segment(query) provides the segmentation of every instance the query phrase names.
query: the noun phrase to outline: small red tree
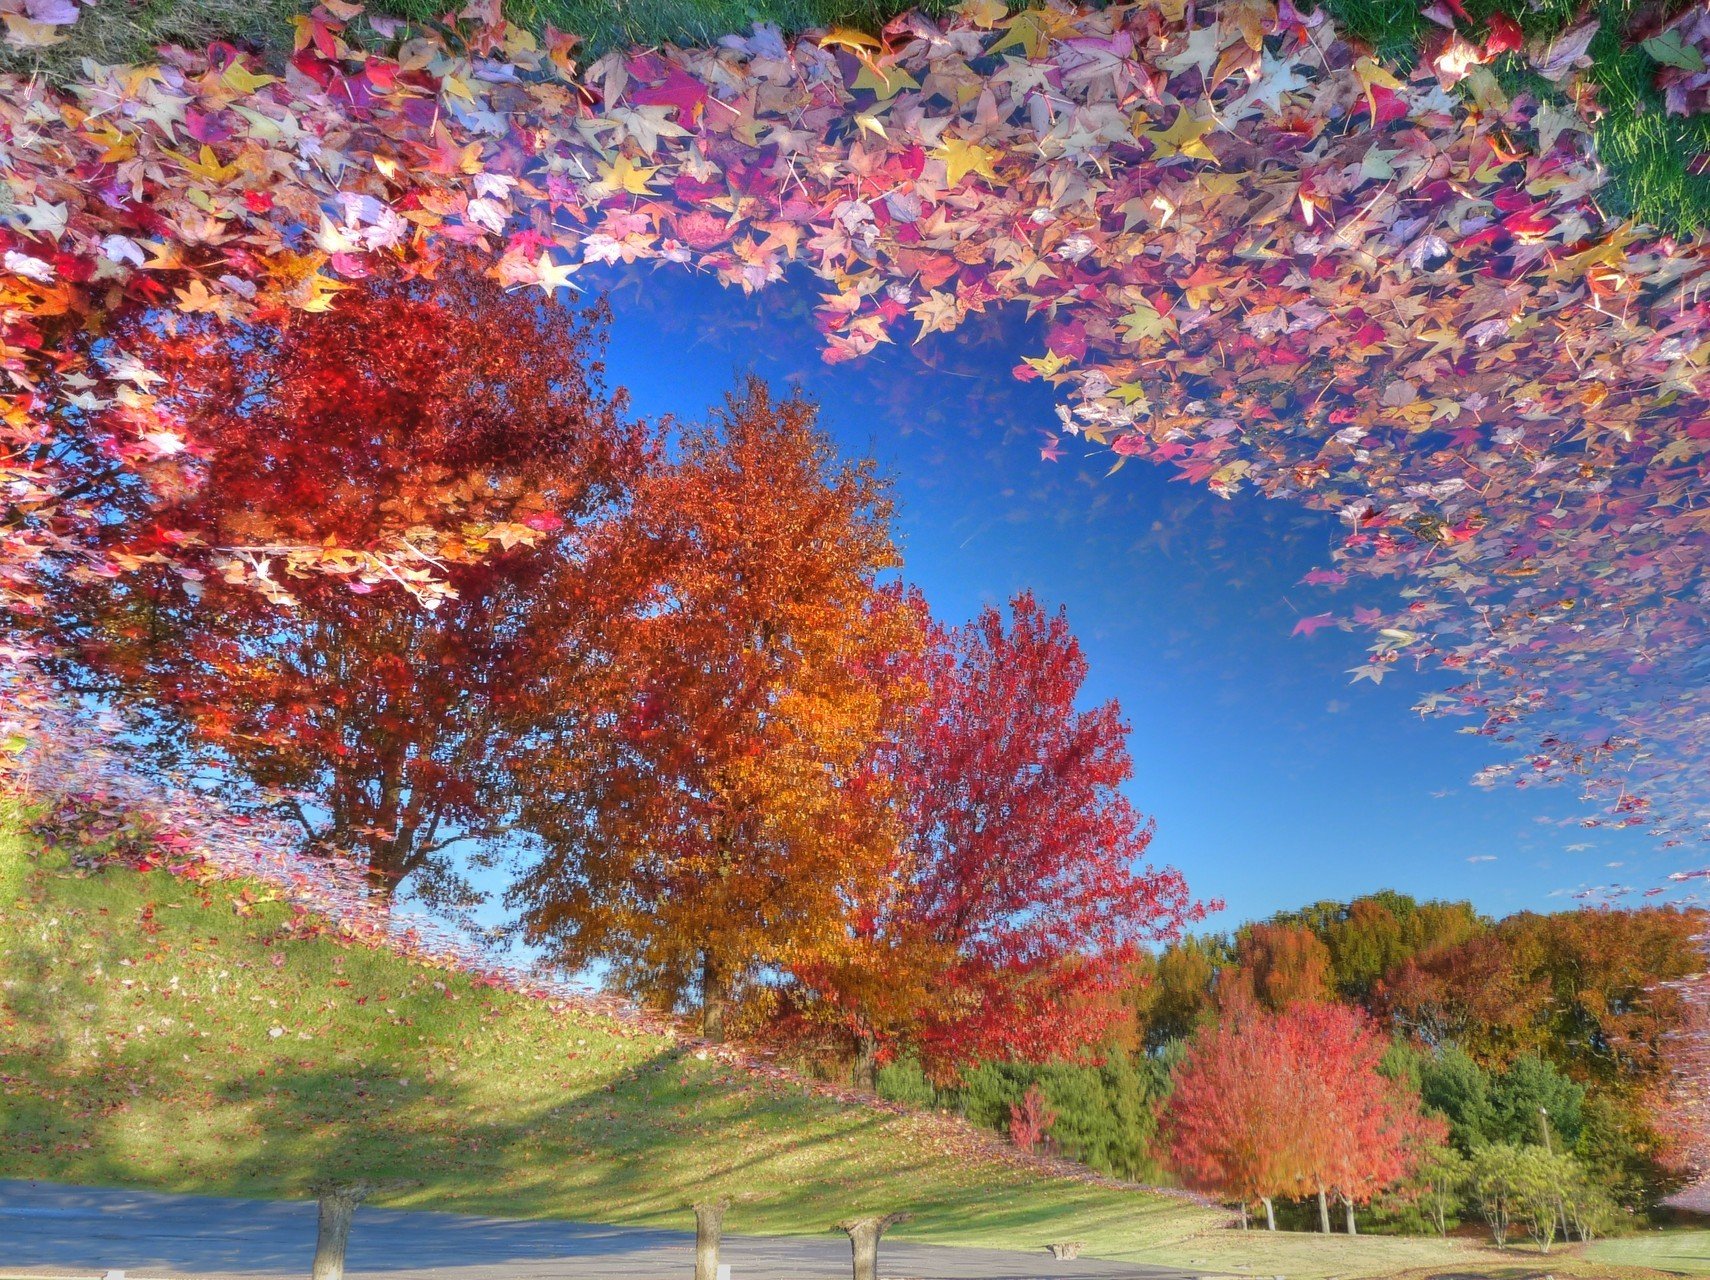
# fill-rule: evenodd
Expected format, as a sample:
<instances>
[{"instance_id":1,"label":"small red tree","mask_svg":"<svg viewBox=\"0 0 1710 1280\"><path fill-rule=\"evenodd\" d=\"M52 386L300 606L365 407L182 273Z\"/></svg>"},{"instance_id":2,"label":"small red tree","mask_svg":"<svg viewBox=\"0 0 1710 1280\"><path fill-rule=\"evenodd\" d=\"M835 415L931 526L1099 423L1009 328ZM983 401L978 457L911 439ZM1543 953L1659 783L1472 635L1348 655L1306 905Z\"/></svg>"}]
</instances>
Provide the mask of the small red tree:
<instances>
[{"instance_id":1,"label":"small red tree","mask_svg":"<svg viewBox=\"0 0 1710 1280\"><path fill-rule=\"evenodd\" d=\"M852 935L841 956L794 968L796 976L818 999L849 1021L859 1063L904 1044L940 1070L981 1058L1049 1061L1101 1041L1127 1013L1119 993L1145 940L1173 938L1205 909L1192 901L1180 872L1143 863L1153 828L1120 791L1132 774L1125 723L1114 700L1086 710L1077 705L1088 665L1063 613L1048 614L1029 593L1013 599L1008 620L994 608L955 630L926 622L929 642L920 664L921 700L870 753L870 794L892 813L897 842L889 874L850 887Z\"/></svg>"},{"instance_id":2,"label":"small red tree","mask_svg":"<svg viewBox=\"0 0 1710 1280\"><path fill-rule=\"evenodd\" d=\"M1300 1194L1307 1189L1306 1153L1299 1140L1304 1096L1303 1068L1279 1018L1248 1011L1203 1028L1192 1042L1188 1054L1176 1068L1164 1126L1172 1166L1190 1187L1233 1196L1244 1205L1256 1200L1265 1204L1268 1227L1275 1229L1273 1198Z\"/></svg>"},{"instance_id":3,"label":"small red tree","mask_svg":"<svg viewBox=\"0 0 1710 1280\"><path fill-rule=\"evenodd\" d=\"M1015 1145L1031 1153L1037 1152L1048 1141L1050 1131L1057 1118L1057 1114L1046 1101L1039 1084L1030 1084L1020 1102L1010 1104L1010 1138Z\"/></svg>"},{"instance_id":4,"label":"small red tree","mask_svg":"<svg viewBox=\"0 0 1710 1280\"><path fill-rule=\"evenodd\" d=\"M1348 1226L1353 1230L1353 1207L1407 1176L1444 1135L1441 1122L1421 1116L1417 1099L1378 1070L1386 1045L1383 1037L1360 1011L1345 1006L1298 1004L1279 1014L1245 1012L1202 1032L1178 1068L1165 1122L1173 1166L1190 1185L1265 1203L1269 1219L1273 1196L1317 1194L1322 1228L1328 1232L1328 1196L1334 1193L1348 1206Z\"/></svg>"},{"instance_id":5,"label":"small red tree","mask_svg":"<svg viewBox=\"0 0 1710 1280\"><path fill-rule=\"evenodd\" d=\"M1407 1178L1431 1149L1441 1146L1448 1133L1442 1120L1421 1114L1418 1098L1379 1071L1389 1041L1360 1009L1340 1004L1297 1005L1280 1019L1293 1056L1301 1065L1304 1111L1301 1134L1304 1145L1302 1167L1319 1199L1321 1229L1329 1231L1327 1194L1334 1194L1345 1204L1347 1232L1356 1233L1354 1207L1368 1203L1379 1192Z\"/></svg>"}]
</instances>

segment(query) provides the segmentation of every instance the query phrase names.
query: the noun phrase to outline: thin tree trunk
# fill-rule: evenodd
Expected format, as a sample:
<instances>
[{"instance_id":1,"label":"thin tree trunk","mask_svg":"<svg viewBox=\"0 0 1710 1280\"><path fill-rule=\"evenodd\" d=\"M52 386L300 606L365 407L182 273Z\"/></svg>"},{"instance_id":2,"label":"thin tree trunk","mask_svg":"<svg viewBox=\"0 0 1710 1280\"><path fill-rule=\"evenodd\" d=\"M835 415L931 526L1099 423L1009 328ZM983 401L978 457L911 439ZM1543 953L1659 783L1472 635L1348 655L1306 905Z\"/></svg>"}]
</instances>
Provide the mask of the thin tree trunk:
<instances>
[{"instance_id":1,"label":"thin tree trunk","mask_svg":"<svg viewBox=\"0 0 1710 1280\"><path fill-rule=\"evenodd\" d=\"M364 871L369 905L383 915L390 915L393 902L395 884L388 870L378 865L371 859Z\"/></svg>"},{"instance_id":2,"label":"thin tree trunk","mask_svg":"<svg viewBox=\"0 0 1710 1280\"><path fill-rule=\"evenodd\" d=\"M1347 1232L1350 1236L1357 1235L1354 1203L1350 1198L1344 1197L1345 1212Z\"/></svg>"},{"instance_id":3,"label":"thin tree trunk","mask_svg":"<svg viewBox=\"0 0 1710 1280\"><path fill-rule=\"evenodd\" d=\"M372 1193L372 1188L367 1183L327 1185L319 1189L319 1202L317 1244L312 1264L311 1280L343 1280L345 1256L355 1208Z\"/></svg>"},{"instance_id":4,"label":"thin tree trunk","mask_svg":"<svg viewBox=\"0 0 1710 1280\"><path fill-rule=\"evenodd\" d=\"M693 1207L696 1219L695 1280L718 1280L718 1270L723 1218L730 1201L722 1198L717 1200L698 1202Z\"/></svg>"},{"instance_id":5,"label":"thin tree trunk","mask_svg":"<svg viewBox=\"0 0 1710 1280\"><path fill-rule=\"evenodd\" d=\"M703 1039L720 1044L725 1038L726 991L724 977L717 962L709 951L702 951L701 997L701 1027Z\"/></svg>"},{"instance_id":6,"label":"thin tree trunk","mask_svg":"<svg viewBox=\"0 0 1710 1280\"><path fill-rule=\"evenodd\" d=\"M855 1050L852 1069L853 1087L868 1093L876 1093L877 1051L876 1039L870 1032L863 1029L855 1034Z\"/></svg>"},{"instance_id":7,"label":"thin tree trunk","mask_svg":"<svg viewBox=\"0 0 1710 1280\"><path fill-rule=\"evenodd\" d=\"M1326 1234L1331 1234L1331 1226L1325 1189L1319 1185L1317 1192L1317 1199L1321 1233Z\"/></svg>"},{"instance_id":8,"label":"thin tree trunk","mask_svg":"<svg viewBox=\"0 0 1710 1280\"><path fill-rule=\"evenodd\" d=\"M1240 1204L1239 1208L1241 1228L1245 1232L1249 1227L1248 1216L1248 1204L1244 1199Z\"/></svg>"},{"instance_id":9,"label":"thin tree trunk","mask_svg":"<svg viewBox=\"0 0 1710 1280\"><path fill-rule=\"evenodd\" d=\"M853 1280L878 1280L877 1261L878 1244L884 1233L892 1226L910 1217L908 1213L893 1213L882 1216L868 1216L839 1223L839 1228L848 1233L851 1243Z\"/></svg>"},{"instance_id":10,"label":"thin tree trunk","mask_svg":"<svg viewBox=\"0 0 1710 1280\"><path fill-rule=\"evenodd\" d=\"M1267 1226L1267 1230L1272 1232L1276 1231L1276 1223L1273 1200L1269 1197L1263 1197L1262 1202L1265 1209Z\"/></svg>"}]
</instances>

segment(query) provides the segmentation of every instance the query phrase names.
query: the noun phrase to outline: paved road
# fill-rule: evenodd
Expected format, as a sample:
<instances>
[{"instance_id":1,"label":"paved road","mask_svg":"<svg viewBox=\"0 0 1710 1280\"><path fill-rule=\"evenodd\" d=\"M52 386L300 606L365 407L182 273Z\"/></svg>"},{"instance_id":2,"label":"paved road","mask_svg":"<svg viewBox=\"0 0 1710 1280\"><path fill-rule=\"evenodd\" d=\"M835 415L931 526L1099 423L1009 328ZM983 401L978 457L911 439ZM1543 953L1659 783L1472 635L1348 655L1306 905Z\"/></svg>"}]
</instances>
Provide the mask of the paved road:
<instances>
[{"instance_id":1,"label":"paved road","mask_svg":"<svg viewBox=\"0 0 1710 1280\"><path fill-rule=\"evenodd\" d=\"M306 1277L313 1254L316 1208L309 1202L249 1201L0 1180L0 1272L95 1274L122 1268L136 1277L242 1277L248 1280ZM684 1280L692 1275L692 1233L564 1222L514 1221L438 1213L360 1208L352 1232L346 1273L356 1280ZM1036 1255L894 1242L881 1245L881 1275L912 1280L1177 1280L1183 1272L1095 1261L1057 1262L1042 1250ZM733 1280L818 1280L851 1275L847 1238L829 1234L817 1237L726 1237L722 1256L733 1268Z\"/></svg>"}]
</instances>

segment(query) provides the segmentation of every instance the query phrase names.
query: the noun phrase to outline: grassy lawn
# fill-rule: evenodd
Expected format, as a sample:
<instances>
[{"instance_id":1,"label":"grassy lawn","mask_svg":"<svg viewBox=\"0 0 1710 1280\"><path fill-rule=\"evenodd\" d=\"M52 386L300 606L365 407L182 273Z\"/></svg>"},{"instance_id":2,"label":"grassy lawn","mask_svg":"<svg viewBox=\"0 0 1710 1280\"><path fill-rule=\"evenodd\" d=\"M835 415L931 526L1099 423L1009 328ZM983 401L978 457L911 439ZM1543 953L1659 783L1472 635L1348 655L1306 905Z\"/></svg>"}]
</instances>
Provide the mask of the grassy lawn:
<instances>
[{"instance_id":1,"label":"grassy lawn","mask_svg":"<svg viewBox=\"0 0 1710 1280\"><path fill-rule=\"evenodd\" d=\"M1534 0L1465 0L1465 7L1480 26L1498 13L1515 19L1529 38L1550 39L1590 15L1601 24L1588 52L1593 60L1591 74L1607 114L1596 128L1597 148L1612 177L1602 202L1611 213L1628 214L1679 233L1692 233L1710 226L1710 176L1691 175L1686 168L1693 157L1710 151L1710 116L1665 116L1661 97L1652 86L1659 65L1640 47L1628 47L1623 35L1636 17L1656 10L1644 0ZM1385 61L1411 67L1423 40L1441 30L1421 15L1422 0L1322 0L1340 27L1375 46ZM1518 58L1501 77L1511 93L1522 89L1559 102L1560 94L1546 80L1516 72Z\"/></svg>"},{"instance_id":2,"label":"grassy lawn","mask_svg":"<svg viewBox=\"0 0 1710 1280\"><path fill-rule=\"evenodd\" d=\"M1710 1230L1674 1230L1644 1233L1626 1238L1597 1242L1588 1248L1586 1256L1604 1262L1649 1267L1662 1271L1691 1276L1710 1276Z\"/></svg>"},{"instance_id":3,"label":"grassy lawn","mask_svg":"<svg viewBox=\"0 0 1710 1280\"><path fill-rule=\"evenodd\" d=\"M1645 1240L1600 1242L1588 1250L1559 1244L1546 1256L1529 1243L1519 1243L1503 1249L1469 1240L1420 1237L1318 1235L1218 1230L1167 1245L1122 1255L1123 1260L1194 1269L1221 1276L1285 1277L1289 1280L1548 1280L1656 1280L1683 1265L1668 1258L1623 1250ZM1685 1274L1710 1274L1707 1269Z\"/></svg>"},{"instance_id":4,"label":"grassy lawn","mask_svg":"<svg viewBox=\"0 0 1710 1280\"><path fill-rule=\"evenodd\" d=\"M685 1050L662 1035L494 990L390 954L281 933L290 915L281 903L259 903L238 915L229 885L206 890L164 873L75 874L53 853L26 861L15 837L0 845L0 877L23 873L0 902L0 1103L4 1176L256 1197L301 1197L315 1177L333 1171L412 1181L376 1201L398 1207L689 1227L688 1202L707 1193L733 1194L732 1231L818 1234L854 1210L913 1210L912 1239L1035 1250L1054 1240L1083 1239L1092 1254L1131 1254L1202 1230L1216 1215L1182 1200L1045 1178L971 1152L963 1132L937 1119L850 1106Z\"/></svg>"},{"instance_id":5,"label":"grassy lawn","mask_svg":"<svg viewBox=\"0 0 1710 1280\"><path fill-rule=\"evenodd\" d=\"M1174 1198L1043 1177L996 1160L938 1117L867 1110L694 1053L660 1033L474 985L469 978L319 935L281 904L157 873L77 873L56 853L28 856L26 843L0 823L0 1176L266 1198L298 1197L328 1172L401 1180L375 1202L398 1207L688 1228L687 1203L706 1194L732 1194L731 1231L817 1234L853 1211L911 1210L899 1238L1036 1251L1054 1240L1084 1240L1089 1255L1235 1275L1312 1280L1453 1276L1455 1280L1656 1276L1658 1268L1710 1275L1710 1233L1660 1235L1596 1245L1587 1259L1427 1238L1323 1236L1219 1229L1219 1215Z\"/></svg>"}]
</instances>

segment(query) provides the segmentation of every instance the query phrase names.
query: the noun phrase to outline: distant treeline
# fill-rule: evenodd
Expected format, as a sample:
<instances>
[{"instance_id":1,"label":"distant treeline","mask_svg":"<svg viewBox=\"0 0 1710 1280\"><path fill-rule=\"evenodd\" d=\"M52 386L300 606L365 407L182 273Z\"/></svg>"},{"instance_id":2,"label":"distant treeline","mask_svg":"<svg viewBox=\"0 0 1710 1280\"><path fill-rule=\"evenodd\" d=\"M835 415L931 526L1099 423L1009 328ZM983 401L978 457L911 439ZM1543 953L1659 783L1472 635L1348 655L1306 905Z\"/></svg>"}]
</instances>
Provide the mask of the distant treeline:
<instances>
[{"instance_id":1,"label":"distant treeline","mask_svg":"<svg viewBox=\"0 0 1710 1280\"><path fill-rule=\"evenodd\" d=\"M1168 1116L1172 1072L1197 1034L1253 1012L1280 1013L1304 1003L1356 1006L1394 1041L1381 1069L1447 1123L1451 1148L1469 1159L1485 1148L1550 1144L1572 1156L1624 1211L1644 1212L1683 1181L1680 1153L1656 1122L1669 1084L1671 1044L1686 1015L1682 997L1670 984L1704 969L1705 912L1664 907L1520 913L1492 920L1465 902L1426 901L1388 890L1346 902L1324 901L1225 933L1188 937L1139 962L1127 991L1122 1033L1095 1056L1048 1066L988 1061L951 1080L933 1081L910 1059L889 1064L880 1074L880 1091L891 1097L959 1111L983 1126L1027 1131L1029 1109L1049 1120L1039 1140L1104 1172L1143 1181L1173 1176L1159 1133ZM1428 1224L1418 1188L1402 1188L1379 1207L1379 1223L1418 1229Z\"/></svg>"}]
</instances>

